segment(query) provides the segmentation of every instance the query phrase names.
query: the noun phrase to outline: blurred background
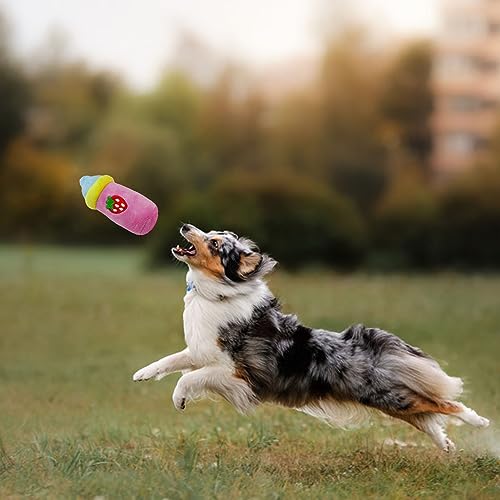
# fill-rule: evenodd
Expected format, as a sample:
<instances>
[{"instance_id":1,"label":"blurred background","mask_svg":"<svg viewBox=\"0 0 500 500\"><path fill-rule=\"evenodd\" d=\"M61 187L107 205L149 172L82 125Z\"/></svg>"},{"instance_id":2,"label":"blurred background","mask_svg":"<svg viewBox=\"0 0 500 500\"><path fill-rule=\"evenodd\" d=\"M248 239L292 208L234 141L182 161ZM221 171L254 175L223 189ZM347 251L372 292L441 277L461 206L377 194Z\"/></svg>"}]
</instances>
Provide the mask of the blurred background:
<instances>
[{"instance_id":1,"label":"blurred background","mask_svg":"<svg viewBox=\"0 0 500 500\"><path fill-rule=\"evenodd\" d=\"M149 264L171 263L170 250L180 221L188 221L205 228L224 228L250 236L288 268L316 265L373 269L496 268L500 267L500 4L499 0L354 1L312 0L274 1L149 1L146 5L133 1L66 1L2 0L0 6L0 239L3 243L85 245L147 245ZM131 236L85 206L77 185L80 175L106 173L153 199L160 208L160 224L146 240Z\"/></svg>"}]
</instances>

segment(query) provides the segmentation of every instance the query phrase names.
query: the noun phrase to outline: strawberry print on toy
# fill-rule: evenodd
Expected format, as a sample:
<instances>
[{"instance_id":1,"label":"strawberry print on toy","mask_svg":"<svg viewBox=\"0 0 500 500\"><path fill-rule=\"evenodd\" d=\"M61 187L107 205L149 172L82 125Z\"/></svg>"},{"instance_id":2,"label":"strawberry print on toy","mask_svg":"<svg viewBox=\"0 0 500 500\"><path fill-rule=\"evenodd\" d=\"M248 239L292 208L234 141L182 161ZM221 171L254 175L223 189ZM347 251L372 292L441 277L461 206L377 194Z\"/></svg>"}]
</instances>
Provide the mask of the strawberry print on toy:
<instances>
[{"instance_id":1,"label":"strawberry print on toy","mask_svg":"<svg viewBox=\"0 0 500 500\"><path fill-rule=\"evenodd\" d=\"M106 203L106 208L110 211L116 214L123 213L128 207L128 206L124 198L118 195L107 196Z\"/></svg>"}]
</instances>

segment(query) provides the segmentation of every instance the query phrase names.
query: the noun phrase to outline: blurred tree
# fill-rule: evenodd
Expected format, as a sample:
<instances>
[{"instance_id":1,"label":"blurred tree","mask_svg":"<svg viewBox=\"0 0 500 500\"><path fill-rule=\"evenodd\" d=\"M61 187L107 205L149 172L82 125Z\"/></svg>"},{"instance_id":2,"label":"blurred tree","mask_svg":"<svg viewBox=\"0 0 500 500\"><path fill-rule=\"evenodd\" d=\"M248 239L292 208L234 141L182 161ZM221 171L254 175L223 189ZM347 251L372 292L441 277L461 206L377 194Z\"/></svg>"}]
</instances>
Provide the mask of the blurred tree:
<instances>
[{"instance_id":1,"label":"blurred tree","mask_svg":"<svg viewBox=\"0 0 500 500\"><path fill-rule=\"evenodd\" d=\"M500 165L494 166L477 166L454 180L443 191L440 198L439 229L438 233L440 246L441 265L471 268L500 268Z\"/></svg>"},{"instance_id":2,"label":"blurred tree","mask_svg":"<svg viewBox=\"0 0 500 500\"><path fill-rule=\"evenodd\" d=\"M200 124L202 120L203 94L202 90L182 72L174 71L166 74L159 84L150 95L145 97L141 105L142 109L141 115L144 130L149 129L149 144L155 143L156 153L150 152L148 161L151 165L152 155L160 161L159 151L162 147L165 154L164 159L163 170L168 169L181 173L185 181L192 185L199 184L203 185L207 182L206 163L206 153L203 149L200 133ZM152 132L152 124L157 132ZM159 143L163 140L164 144Z\"/></svg>"},{"instance_id":3,"label":"blurred tree","mask_svg":"<svg viewBox=\"0 0 500 500\"><path fill-rule=\"evenodd\" d=\"M179 146L175 137L162 130L144 131L139 137L142 141L138 156L132 164L123 181L155 201L160 209L169 209L179 198L182 192L186 190L188 185L185 172L181 169L187 165L186 159L181 157L182 151L179 151Z\"/></svg>"},{"instance_id":4,"label":"blurred tree","mask_svg":"<svg viewBox=\"0 0 500 500\"><path fill-rule=\"evenodd\" d=\"M68 160L60 155L46 152L36 148L27 139L18 139L10 145L5 156L4 168L0 176L0 186L2 186L1 212L10 216L2 219L1 225L3 236L12 239L17 237L30 238L36 237L45 239L54 233L54 220L58 214L67 210L71 211L66 204L68 197L68 187L74 180L74 167Z\"/></svg>"},{"instance_id":5,"label":"blurred tree","mask_svg":"<svg viewBox=\"0 0 500 500\"><path fill-rule=\"evenodd\" d=\"M106 172L115 177L118 182L129 185L155 201L161 209L168 209L190 185L188 181L190 175L188 171L189 162L185 155L178 137L174 130L152 125L147 121L135 120L131 117L123 117L116 117L98 130L94 136L92 145L93 159L87 168L94 172Z\"/></svg>"},{"instance_id":6,"label":"blurred tree","mask_svg":"<svg viewBox=\"0 0 500 500\"><path fill-rule=\"evenodd\" d=\"M270 114L270 125L267 132L270 143L269 150L271 165L289 165L292 171L299 174L307 172L310 176L316 179L324 179L325 175L322 165L323 158L321 149L322 127L322 101L317 88L308 88L302 92L288 96L280 102Z\"/></svg>"},{"instance_id":7,"label":"blurred tree","mask_svg":"<svg viewBox=\"0 0 500 500\"><path fill-rule=\"evenodd\" d=\"M250 90L238 107L238 114L237 133L235 139L235 147L240 153L237 164L250 169L264 171L269 168L268 155L269 131L266 126L266 118L269 112L268 106L264 98L255 90Z\"/></svg>"},{"instance_id":8,"label":"blurred tree","mask_svg":"<svg viewBox=\"0 0 500 500\"><path fill-rule=\"evenodd\" d=\"M212 175L220 174L235 166L262 170L268 166L266 161L267 147L267 135L265 129L265 119L267 108L265 101L255 90L249 87L244 77L237 67L227 66L222 72L220 76L204 97L202 113L200 120L200 136L202 140L202 148L206 152L212 171Z\"/></svg>"},{"instance_id":9,"label":"blurred tree","mask_svg":"<svg viewBox=\"0 0 500 500\"><path fill-rule=\"evenodd\" d=\"M322 136L319 146L322 153L322 162L326 177L341 193L351 198L367 215L384 191L387 179L386 151L381 140L381 119L377 107L380 90L380 63L366 47L363 31L348 31L333 44L326 52L320 84L322 99Z\"/></svg>"},{"instance_id":10,"label":"blurred tree","mask_svg":"<svg viewBox=\"0 0 500 500\"><path fill-rule=\"evenodd\" d=\"M30 88L26 77L18 63L13 59L9 43L9 31L7 22L0 12L0 158L4 153L10 141L23 132L27 112L30 102ZM0 170L2 167L2 162L0 159Z\"/></svg>"},{"instance_id":11,"label":"blurred tree","mask_svg":"<svg viewBox=\"0 0 500 500\"><path fill-rule=\"evenodd\" d=\"M188 136L193 134L200 111L201 97L200 91L194 84L185 74L178 72L167 73L150 95L146 96L144 100L144 111L148 119L156 125L175 130L180 136Z\"/></svg>"},{"instance_id":12,"label":"blurred tree","mask_svg":"<svg viewBox=\"0 0 500 500\"><path fill-rule=\"evenodd\" d=\"M426 184L422 172L411 166L396 172L386 193L376 209L372 231L377 255L372 258L375 264L387 267L404 266L419 267L434 266L437 261L437 247L436 240L438 228L439 205L435 195Z\"/></svg>"},{"instance_id":13,"label":"blurred tree","mask_svg":"<svg viewBox=\"0 0 500 500\"><path fill-rule=\"evenodd\" d=\"M85 64L81 63L50 61L45 65L39 65L32 77L35 103L30 112L30 135L40 146L62 149L77 154L85 153L89 145L89 141L94 131L111 111L114 99L121 88L121 84L115 75L104 72L94 72L88 69Z\"/></svg>"},{"instance_id":14,"label":"blurred tree","mask_svg":"<svg viewBox=\"0 0 500 500\"><path fill-rule=\"evenodd\" d=\"M394 143L397 150L409 155L421 168L427 169L431 146L430 118L433 107L433 98L430 81L432 62L432 47L428 41L417 41L404 46L390 66L383 79L383 88L380 101L380 110L387 123L385 128L390 141Z\"/></svg>"}]
</instances>

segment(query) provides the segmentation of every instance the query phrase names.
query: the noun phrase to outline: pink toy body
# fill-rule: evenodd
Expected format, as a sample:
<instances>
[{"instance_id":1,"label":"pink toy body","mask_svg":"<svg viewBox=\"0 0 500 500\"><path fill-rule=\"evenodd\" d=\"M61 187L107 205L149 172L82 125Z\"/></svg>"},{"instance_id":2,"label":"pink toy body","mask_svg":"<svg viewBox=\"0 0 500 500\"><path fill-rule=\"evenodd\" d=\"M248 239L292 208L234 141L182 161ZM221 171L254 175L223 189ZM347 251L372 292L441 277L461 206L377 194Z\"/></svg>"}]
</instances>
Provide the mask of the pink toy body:
<instances>
[{"instance_id":1,"label":"pink toy body","mask_svg":"<svg viewBox=\"0 0 500 500\"><path fill-rule=\"evenodd\" d=\"M129 188L114 182L111 176L85 176L80 179L80 184L82 188L82 194L89 208L98 210L118 225L137 235L144 235L150 232L156 224L158 217L158 209L156 204L141 194Z\"/></svg>"},{"instance_id":2,"label":"pink toy body","mask_svg":"<svg viewBox=\"0 0 500 500\"><path fill-rule=\"evenodd\" d=\"M122 185L112 182L105 187L98 199L96 208L108 218L120 226L137 235L143 235L148 233L152 230L156 223L158 218L158 210L156 205L150 200L141 194ZM113 210L120 210L114 207L117 203L113 203L113 208L107 208L107 199L118 196L124 200L126 204L126 210L113 213Z\"/></svg>"}]
</instances>

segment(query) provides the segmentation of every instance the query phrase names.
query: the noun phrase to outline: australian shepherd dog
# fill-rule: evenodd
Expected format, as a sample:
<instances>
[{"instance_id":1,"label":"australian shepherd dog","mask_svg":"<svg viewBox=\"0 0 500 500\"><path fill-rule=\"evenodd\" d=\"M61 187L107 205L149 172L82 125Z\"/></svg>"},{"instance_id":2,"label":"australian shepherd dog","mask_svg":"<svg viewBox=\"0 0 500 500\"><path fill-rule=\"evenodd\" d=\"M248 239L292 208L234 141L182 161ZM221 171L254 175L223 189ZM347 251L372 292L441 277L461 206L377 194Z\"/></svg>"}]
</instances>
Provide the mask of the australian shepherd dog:
<instances>
[{"instance_id":1,"label":"australian shepherd dog","mask_svg":"<svg viewBox=\"0 0 500 500\"><path fill-rule=\"evenodd\" d=\"M185 223L179 231L188 243L187 249L177 246L171 250L174 257L188 266L187 281L183 319L186 348L152 363L133 374L133 381L158 380L171 373L182 372L173 394L173 405L182 412L189 402L211 394L220 395L242 413L247 413L262 403L270 402L299 410L333 424L344 426L369 408L406 422L429 435L437 446L446 451L454 450L454 443L446 436L445 425L450 417L478 427L486 427L490 422L457 400L462 390L461 378L448 376L434 359L419 349L408 344L396 336L380 329L354 325L339 333L307 327L301 324L295 315L285 314L263 278L276 266L276 261L261 252L253 242L228 231L213 231L206 233L191 225Z\"/></svg>"}]
</instances>

